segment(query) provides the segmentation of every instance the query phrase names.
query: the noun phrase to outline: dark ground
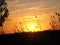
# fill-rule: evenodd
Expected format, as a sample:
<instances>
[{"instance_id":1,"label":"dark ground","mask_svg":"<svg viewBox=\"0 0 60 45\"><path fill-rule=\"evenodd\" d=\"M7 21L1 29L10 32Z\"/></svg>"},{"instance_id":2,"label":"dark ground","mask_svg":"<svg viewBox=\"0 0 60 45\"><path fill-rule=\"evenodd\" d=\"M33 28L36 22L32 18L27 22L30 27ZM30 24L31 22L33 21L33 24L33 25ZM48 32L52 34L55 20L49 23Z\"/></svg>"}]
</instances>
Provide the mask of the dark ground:
<instances>
[{"instance_id":1,"label":"dark ground","mask_svg":"<svg viewBox=\"0 0 60 45\"><path fill-rule=\"evenodd\" d=\"M42 31L44 32L39 32L35 33L37 32L33 33L29 32L30 33L24 33L26 32L21 33L11 34L4 35L0 35L0 45L60 45L60 31Z\"/></svg>"}]
</instances>

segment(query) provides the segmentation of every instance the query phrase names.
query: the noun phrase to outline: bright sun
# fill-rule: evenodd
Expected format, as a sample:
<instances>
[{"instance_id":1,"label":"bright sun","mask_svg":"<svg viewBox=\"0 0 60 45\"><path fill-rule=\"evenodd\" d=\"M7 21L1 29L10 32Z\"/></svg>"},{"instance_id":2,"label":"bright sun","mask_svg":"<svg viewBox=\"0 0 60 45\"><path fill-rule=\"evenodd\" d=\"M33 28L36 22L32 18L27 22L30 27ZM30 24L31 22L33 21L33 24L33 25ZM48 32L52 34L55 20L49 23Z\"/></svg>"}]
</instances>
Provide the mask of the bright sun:
<instances>
[{"instance_id":1,"label":"bright sun","mask_svg":"<svg viewBox=\"0 0 60 45\"><path fill-rule=\"evenodd\" d=\"M30 26L29 28L30 30L34 30L35 27L34 26Z\"/></svg>"},{"instance_id":2,"label":"bright sun","mask_svg":"<svg viewBox=\"0 0 60 45\"><path fill-rule=\"evenodd\" d=\"M35 30L35 26L34 25L30 25L28 28L30 32L34 32Z\"/></svg>"},{"instance_id":3,"label":"bright sun","mask_svg":"<svg viewBox=\"0 0 60 45\"><path fill-rule=\"evenodd\" d=\"M40 29L38 25L36 24L38 23L27 23L29 24L25 24L23 30L25 32L36 32L40 31Z\"/></svg>"}]
</instances>

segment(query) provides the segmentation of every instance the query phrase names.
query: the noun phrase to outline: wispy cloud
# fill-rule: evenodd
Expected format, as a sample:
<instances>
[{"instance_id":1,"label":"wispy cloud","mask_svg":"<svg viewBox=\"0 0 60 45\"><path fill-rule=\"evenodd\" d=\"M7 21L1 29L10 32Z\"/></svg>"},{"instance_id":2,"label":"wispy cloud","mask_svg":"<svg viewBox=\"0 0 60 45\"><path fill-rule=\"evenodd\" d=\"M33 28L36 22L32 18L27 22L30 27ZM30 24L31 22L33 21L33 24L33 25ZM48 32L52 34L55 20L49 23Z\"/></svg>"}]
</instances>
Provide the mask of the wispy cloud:
<instances>
[{"instance_id":1,"label":"wispy cloud","mask_svg":"<svg viewBox=\"0 0 60 45\"><path fill-rule=\"evenodd\" d=\"M7 0L8 4L8 9L9 7L10 13L13 15L17 14L21 15L19 14L23 15L24 14L25 15L29 13L29 14L33 14L35 12L38 14L42 13L46 13L51 12L54 10L54 11L59 9L60 8L59 3L60 1L58 0L59 1L55 0Z\"/></svg>"}]
</instances>

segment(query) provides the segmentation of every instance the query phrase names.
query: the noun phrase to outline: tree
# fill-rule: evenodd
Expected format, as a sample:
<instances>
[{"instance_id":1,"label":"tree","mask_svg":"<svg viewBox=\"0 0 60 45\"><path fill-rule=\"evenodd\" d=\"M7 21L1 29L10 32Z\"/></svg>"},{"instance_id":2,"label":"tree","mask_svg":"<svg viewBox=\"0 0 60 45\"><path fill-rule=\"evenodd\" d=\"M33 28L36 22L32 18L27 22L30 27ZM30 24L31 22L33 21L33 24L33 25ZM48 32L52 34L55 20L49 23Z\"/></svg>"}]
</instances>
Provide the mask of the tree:
<instances>
[{"instance_id":1,"label":"tree","mask_svg":"<svg viewBox=\"0 0 60 45\"><path fill-rule=\"evenodd\" d=\"M0 25L1 27L8 16L9 15L7 7L7 2L6 4L5 0L0 0Z\"/></svg>"},{"instance_id":2,"label":"tree","mask_svg":"<svg viewBox=\"0 0 60 45\"><path fill-rule=\"evenodd\" d=\"M6 4L5 0L0 0L0 26L3 27L3 23L4 23L9 14L8 11L9 13L7 6L7 2Z\"/></svg>"},{"instance_id":3,"label":"tree","mask_svg":"<svg viewBox=\"0 0 60 45\"><path fill-rule=\"evenodd\" d=\"M54 30L58 29L56 28L57 24L56 26L56 21L54 20L55 18L56 17L52 15L51 17L51 21L50 25L51 25L53 30Z\"/></svg>"},{"instance_id":4,"label":"tree","mask_svg":"<svg viewBox=\"0 0 60 45\"><path fill-rule=\"evenodd\" d=\"M55 13L58 17L59 23L60 21L60 13L56 12Z\"/></svg>"},{"instance_id":5,"label":"tree","mask_svg":"<svg viewBox=\"0 0 60 45\"><path fill-rule=\"evenodd\" d=\"M56 12L55 11L55 15L52 15L51 18L51 23L50 23L53 29L53 30L57 30L57 24L55 20L54 21L56 15L59 21L58 21L60 24L60 13Z\"/></svg>"}]
</instances>

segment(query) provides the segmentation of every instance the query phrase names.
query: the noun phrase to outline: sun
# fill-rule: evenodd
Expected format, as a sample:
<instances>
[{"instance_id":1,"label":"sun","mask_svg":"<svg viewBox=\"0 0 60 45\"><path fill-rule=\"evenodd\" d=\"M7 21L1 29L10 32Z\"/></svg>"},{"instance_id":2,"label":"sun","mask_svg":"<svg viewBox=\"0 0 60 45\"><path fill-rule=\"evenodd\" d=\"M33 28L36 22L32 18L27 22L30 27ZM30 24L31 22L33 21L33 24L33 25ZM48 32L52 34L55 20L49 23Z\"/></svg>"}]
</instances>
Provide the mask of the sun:
<instances>
[{"instance_id":1,"label":"sun","mask_svg":"<svg viewBox=\"0 0 60 45\"><path fill-rule=\"evenodd\" d=\"M35 30L35 25L30 25L28 28L28 29L30 32L34 32Z\"/></svg>"},{"instance_id":2,"label":"sun","mask_svg":"<svg viewBox=\"0 0 60 45\"><path fill-rule=\"evenodd\" d=\"M30 26L29 28L30 30L34 30L35 27L34 26Z\"/></svg>"},{"instance_id":3,"label":"sun","mask_svg":"<svg viewBox=\"0 0 60 45\"><path fill-rule=\"evenodd\" d=\"M27 23L29 24L25 24L23 27L23 31L26 32L36 32L40 31L39 25L36 23Z\"/></svg>"}]
</instances>

